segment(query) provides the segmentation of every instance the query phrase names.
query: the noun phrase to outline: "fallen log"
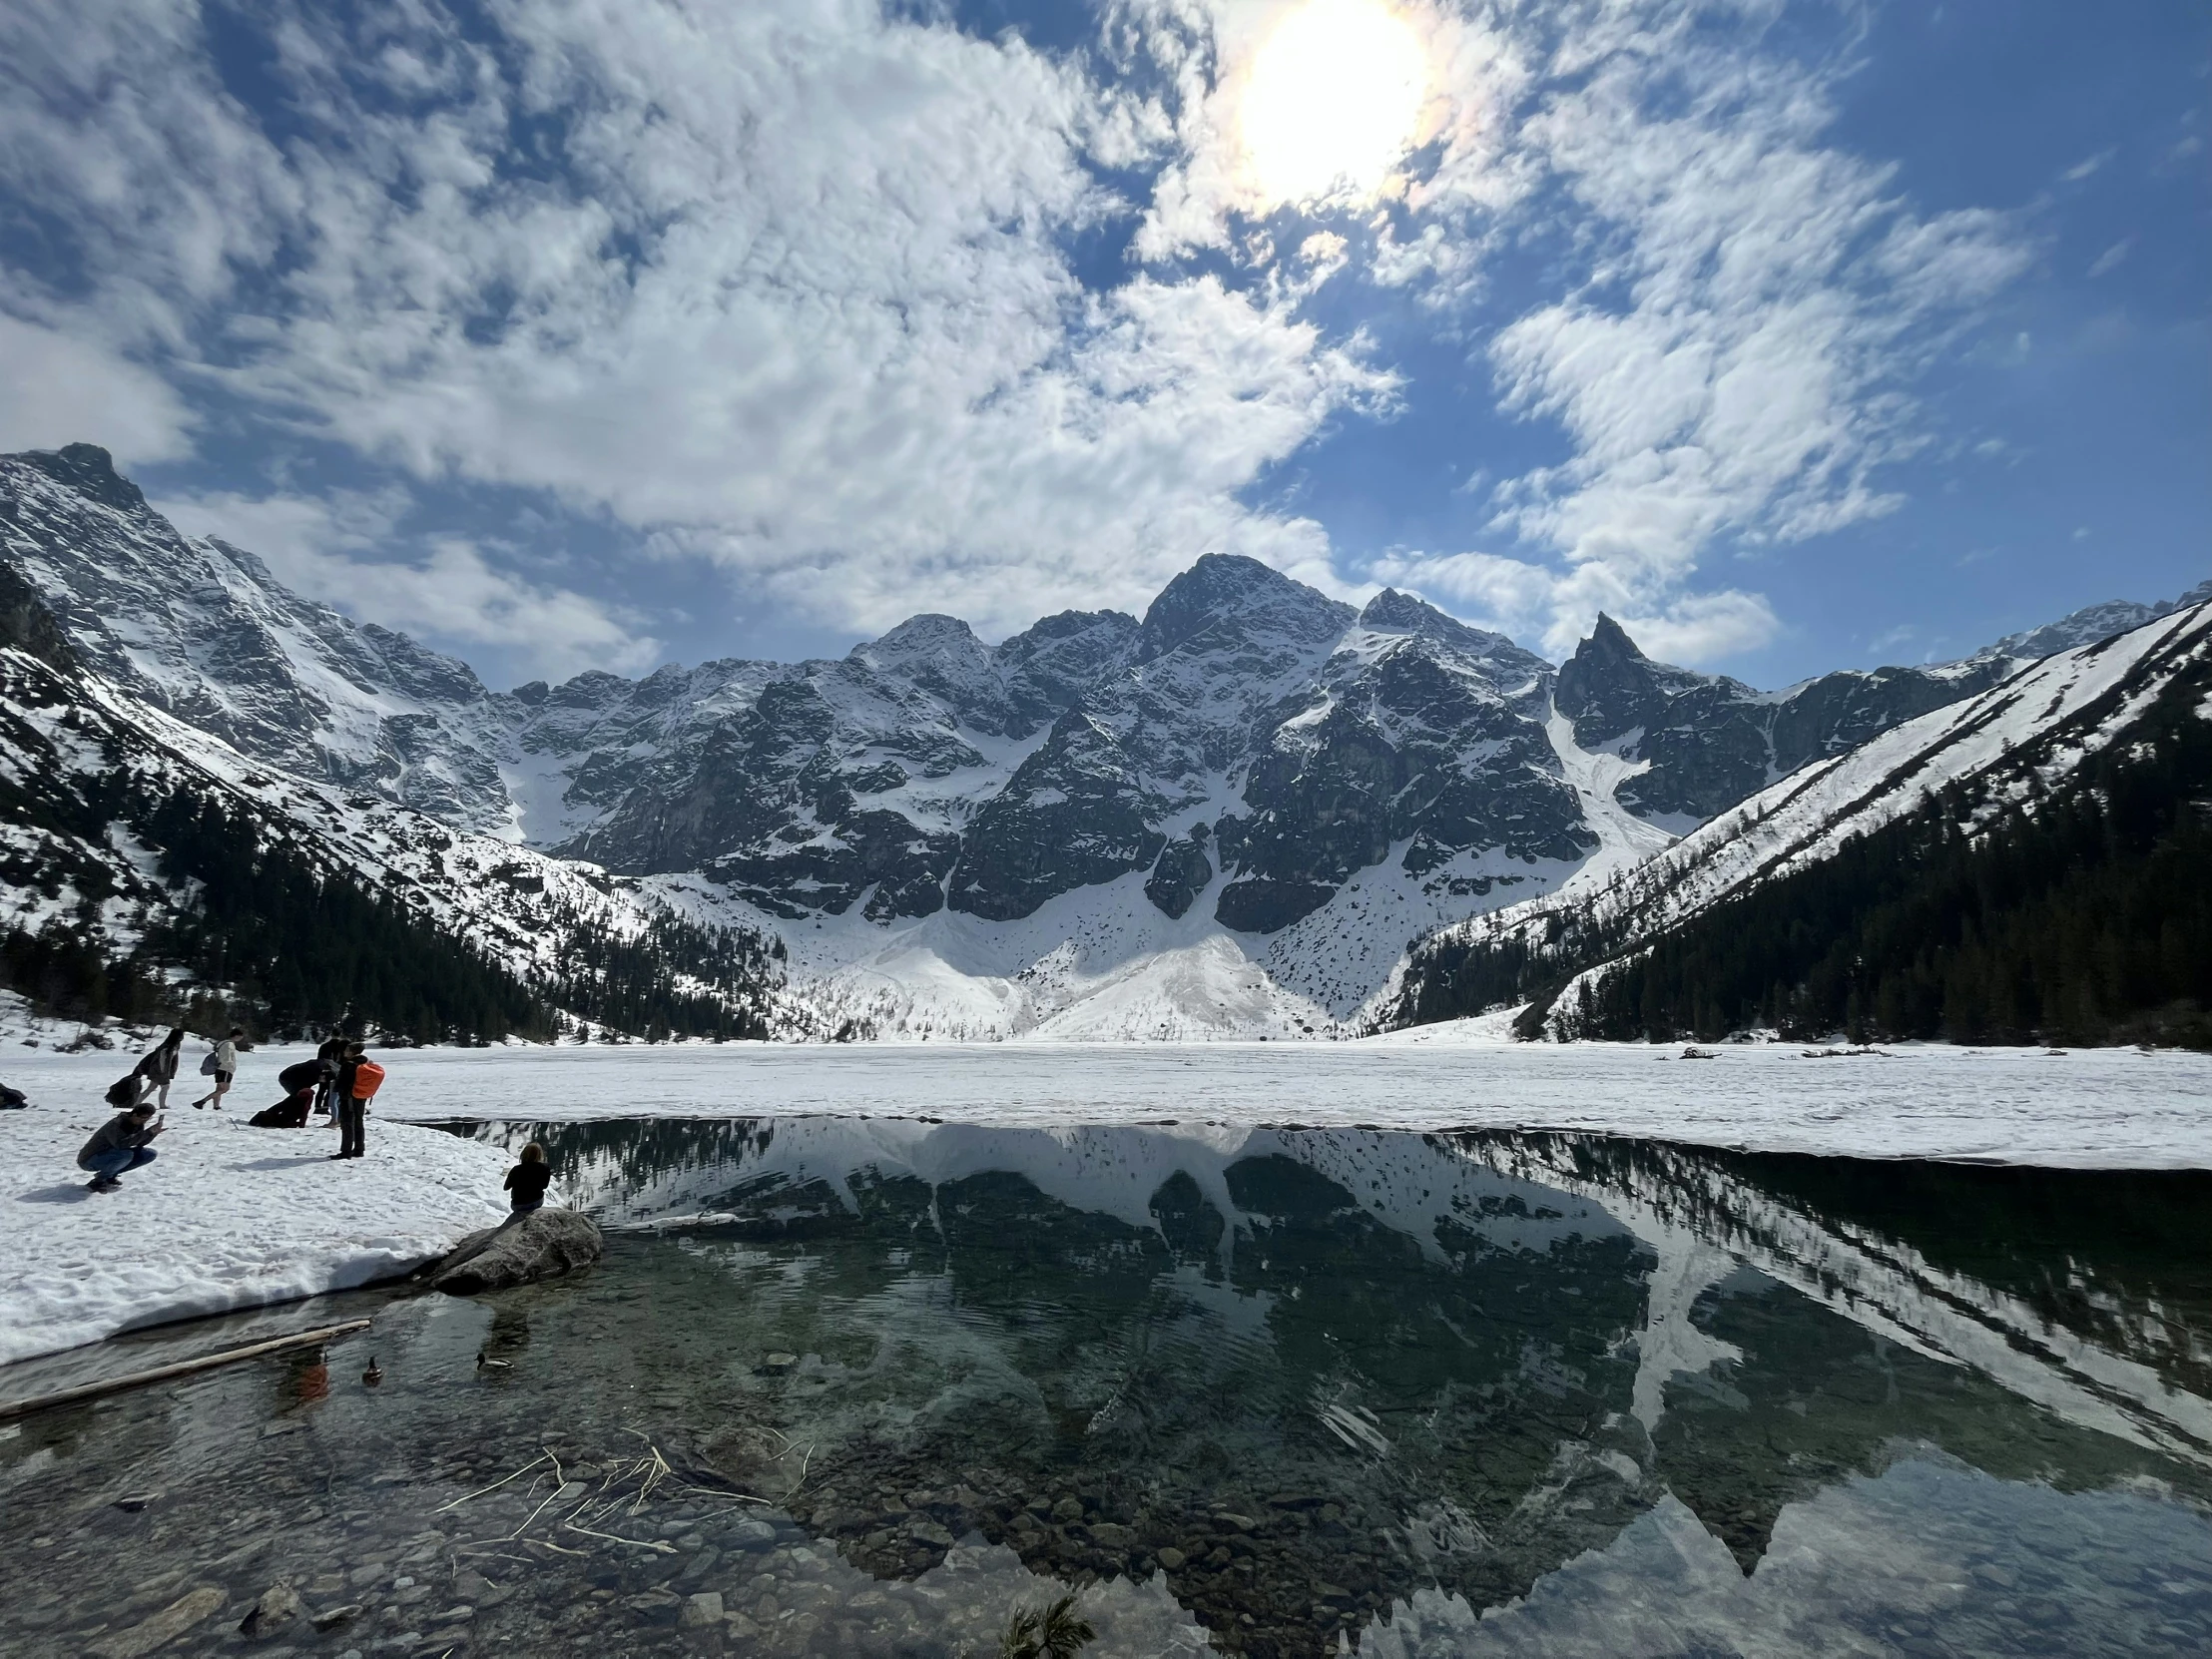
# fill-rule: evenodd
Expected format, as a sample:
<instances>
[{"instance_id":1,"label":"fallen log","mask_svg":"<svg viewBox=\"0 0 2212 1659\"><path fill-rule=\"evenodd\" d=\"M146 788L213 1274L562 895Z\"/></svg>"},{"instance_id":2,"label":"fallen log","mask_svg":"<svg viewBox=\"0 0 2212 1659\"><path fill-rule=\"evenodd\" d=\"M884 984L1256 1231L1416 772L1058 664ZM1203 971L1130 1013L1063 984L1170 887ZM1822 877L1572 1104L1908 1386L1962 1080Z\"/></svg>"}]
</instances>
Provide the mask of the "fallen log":
<instances>
[{"instance_id":1,"label":"fallen log","mask_svg":"<svg viewBox=\"0 0 2212 1659\"><path fill-rule=\"evenodd\" d=\"M0 1420L6 1419L159 1382L285 1350L316 1345L368 1329L371 1321L363 1319L267 1341L110 1380L91 1382L18 1401L0 1401Z\"/></svg>"}]
</instances>

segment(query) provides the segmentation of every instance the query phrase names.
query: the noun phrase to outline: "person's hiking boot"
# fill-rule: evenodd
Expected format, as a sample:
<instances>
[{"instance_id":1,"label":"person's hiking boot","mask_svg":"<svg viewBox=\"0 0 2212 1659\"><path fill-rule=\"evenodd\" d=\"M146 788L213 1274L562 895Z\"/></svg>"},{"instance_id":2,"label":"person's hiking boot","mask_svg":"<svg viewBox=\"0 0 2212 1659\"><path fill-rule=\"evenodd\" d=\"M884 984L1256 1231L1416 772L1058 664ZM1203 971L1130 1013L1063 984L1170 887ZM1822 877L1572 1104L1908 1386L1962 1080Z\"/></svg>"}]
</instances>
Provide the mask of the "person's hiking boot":
<instances>
[{"instance_id":1,"label":"person's hiking boot","mask_svg":"<svg viewBox=\"0 0 2212 1659\"><path fill-rule=\"evenodd\" d=\"M96 1176L87 1186L87 1192L102 1193L118 1191L122 1183L116 1178Z\"/></svg>"}]
</instances>

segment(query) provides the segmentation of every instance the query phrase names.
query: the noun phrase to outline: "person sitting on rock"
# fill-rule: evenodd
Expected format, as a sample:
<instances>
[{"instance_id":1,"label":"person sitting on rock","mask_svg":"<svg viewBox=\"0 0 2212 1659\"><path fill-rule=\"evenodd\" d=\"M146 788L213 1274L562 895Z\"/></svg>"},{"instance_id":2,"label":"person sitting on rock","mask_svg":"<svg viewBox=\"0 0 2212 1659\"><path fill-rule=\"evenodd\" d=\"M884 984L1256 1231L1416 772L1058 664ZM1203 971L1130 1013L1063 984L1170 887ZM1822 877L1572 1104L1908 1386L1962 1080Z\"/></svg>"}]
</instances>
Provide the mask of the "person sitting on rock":
<instances>
[{"instance_id":1,"label":"person sitting on rock","mask_svg":"<svg viewBox=\"0 0 2212 1659\"><path fill-rule=\"evenodd\" d=\"M520 1153L520 1162L508 1172L503 1184L512 1194L509 1224L541 1209L552 1173L542 1144L531 1142Z\"/></svg>"},{"instance_id":2,"label":"person sitting on rock","mask_svg":"<svg viewBox=\"0 0 2212 1659\"><path fill-rule=\"evenodd\" d=\"M154 1102L149 1099L114 1117L87 1141L77 1157L78 1167L94 1175L87 1189L98 1193L118 1189L121 1175L154 1161L157 1155L148 1144L162 1133L166 1124L156 1119Z\"/></svg>"}]
</instances>

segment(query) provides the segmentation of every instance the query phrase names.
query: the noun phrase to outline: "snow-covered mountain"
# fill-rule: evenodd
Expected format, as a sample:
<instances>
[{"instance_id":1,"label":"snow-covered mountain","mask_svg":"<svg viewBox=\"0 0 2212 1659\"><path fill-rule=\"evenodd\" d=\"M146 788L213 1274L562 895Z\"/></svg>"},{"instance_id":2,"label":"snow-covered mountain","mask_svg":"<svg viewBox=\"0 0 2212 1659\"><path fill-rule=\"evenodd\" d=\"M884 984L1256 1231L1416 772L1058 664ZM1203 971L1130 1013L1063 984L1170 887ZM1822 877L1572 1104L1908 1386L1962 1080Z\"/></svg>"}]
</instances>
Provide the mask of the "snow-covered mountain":
<instances>
[{"instance_id":1,"label":"snow-covered mountain","mask_svg":"<svg viewBox=\"0 0 2212 1659\"><path fill-rule=\"evenodd\" d=\"M307 899L325 932L388 903L415 930L327 937L322 949L338 957L380 953L385 968L434 974L475 963L567 1016L570 1030L631 1029L605 1014L655 996L692 1001L718 1029L818 1036L811 1009L787 994L770 939L728 928L685 928L679 910L641 883L450 827L411 808L261 765L212 734L135 699L77 662L64 632L14 572L0 564L0 939L11 990L38 1006L77 1003L74 1019L124 1012L123 979L133 975L167 981L171 1007L203 993L236 1000L238 979L191 974L174 957L180 938L258 943L269 930L270 906L226 934L191 850L215 827L217 857L236 863L238 885L276 887L296 874L321 889ZM390 1010L423 1000L386 981L380 1006L355 1006L371 1027L405 1030ZM283 987L265 984L253 1000L284 1022ZM360 902L335 907L333 887ZM354 979L370 992L375 970Z\"/></svg>"},{"instance_id":2,"label":"snow-covered mountain","mask_svg":"<svg viewBox=\"0 0 2212 1659\"><path fill-rule=\"evenodd\" d=\"M838 659L786 664L734 660L490 691L464 665L290 593L249 552L180 535L95 446L0 457L0 548L54 614L77 657L119 693L229 744L254 764L424 813L444 826L646 882L698 920L780 934L798 983L839 1024L891 1034L1120 1036L1305 1035L1349 1019L1376 993L1413 938L1509 901L1599 881L1788 772L1994 683L2021 665L2013 641L1955 665L1832 674L1776 694L1650 662L1608 618L1562 668L1394 591L1356 610L1248 559L1208 554L1168 585L1142 617L1070 611L990 647L954 618L920 615ZM2093 630L2107 607L2055 626Z\"/></svg>"},{"instance_id":3,"label":"snow-covered mountain","mask_svg":"<svg viewBox=\"0 0 2212 1659\"><path fill-rule=\"evenodd\" d=\"M1856 840L1944 800L1966 841L2016 809L2033 812L2093 758L2151 746L2147 718L2181 698L2199 720L2212 718L2212 594L2128 631L2048 657L1988 690L1894 727L1835 759L1814 763L1718 815L1679 841L1596 885L1496 910L1439 932L1413 952L1390 1004L1401 1020L1427 1001L1439 975L1464 971L1470 956L1505 965L1514 979L1534 982L1546 960L1575 971L1550 1005L1544 1028L1550 1036L1573 1035L1581 992L1716 907L1833 859Z\"/></svg>"}]
</instances>

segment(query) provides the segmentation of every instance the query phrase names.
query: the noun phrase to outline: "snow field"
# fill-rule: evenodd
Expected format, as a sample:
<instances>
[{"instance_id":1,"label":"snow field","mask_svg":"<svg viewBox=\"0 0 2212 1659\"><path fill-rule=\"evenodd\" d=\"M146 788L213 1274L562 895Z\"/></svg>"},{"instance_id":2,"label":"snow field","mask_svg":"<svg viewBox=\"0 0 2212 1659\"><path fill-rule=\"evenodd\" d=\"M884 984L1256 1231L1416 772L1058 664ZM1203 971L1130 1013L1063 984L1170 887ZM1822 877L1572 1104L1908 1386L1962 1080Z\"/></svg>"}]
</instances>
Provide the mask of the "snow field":
<instances>
[{"instance_id":1,"label":"snow field","mask_svg":"<svg viewBox=\"0 0 2212 1659\"><path fill-rule=\"evenodd\" d=\"M466 1233L496 1223L505 1212L501 1183L508 1159L497 1149L426 1128L371 1116L363 1159L330 1163L337 1136L327 1129L260 1130L247 1126L245 1111L193 1111L174 1090L168 1130L154 1143L158 1161L126 1176L119 1192L91 1195L74 1158L85 1140L112 1114L99 1098L115 1057L96 1054L48 1071L11 1064L7 1075L31 1091L34 1108L0 1116L0 1365L95 1342L126 1330L303 1298L396 1275L438 1254Z\"/></svg>"}]
</instances>

